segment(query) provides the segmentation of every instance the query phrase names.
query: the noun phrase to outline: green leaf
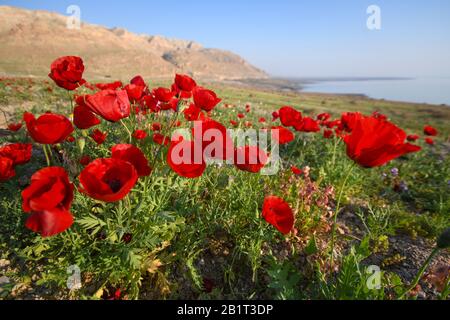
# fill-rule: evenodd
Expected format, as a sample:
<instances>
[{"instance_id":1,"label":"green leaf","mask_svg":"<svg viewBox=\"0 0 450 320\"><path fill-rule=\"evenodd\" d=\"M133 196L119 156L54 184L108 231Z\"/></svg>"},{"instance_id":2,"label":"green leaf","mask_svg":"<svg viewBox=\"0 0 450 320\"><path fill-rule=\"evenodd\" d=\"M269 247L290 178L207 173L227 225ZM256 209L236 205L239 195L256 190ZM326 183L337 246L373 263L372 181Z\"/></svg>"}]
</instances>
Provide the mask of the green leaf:
<instances>
[{"instance_id":1,"label":"green leaf","mask_svg":"<svg viewBox=\"0 0 450 320\"><path fill-rule=\"evenodd\" d=\"M88 214L90 215L77 220L78 224L79 224L87 231L92 229L91 234L94 235L100 231L102 227L106 226L105 222L99 218L91 214Z\"/></svg>"},{"instance_id":2,"label":"green leaf","mask_svg":"<svg viewBox=\"0 0 450 320\"><path fill-rule=\"evenodd\" d=\"M313 236L309 241L305 249L305 253L308 255L312 255L318 253L319 249L318 249L315 236L313 234Z\"/></svg>"}]
</instances>

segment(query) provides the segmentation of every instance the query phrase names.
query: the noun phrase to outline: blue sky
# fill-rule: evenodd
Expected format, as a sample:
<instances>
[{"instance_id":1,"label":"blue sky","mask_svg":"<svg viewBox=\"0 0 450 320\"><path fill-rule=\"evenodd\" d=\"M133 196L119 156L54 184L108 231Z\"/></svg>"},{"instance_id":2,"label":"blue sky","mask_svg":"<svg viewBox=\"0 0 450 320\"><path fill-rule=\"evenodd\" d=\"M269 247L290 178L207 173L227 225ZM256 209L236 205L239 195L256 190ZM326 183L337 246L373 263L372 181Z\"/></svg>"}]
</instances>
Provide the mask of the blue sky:
<instances>
[{"instance_id":1,"label":"blue sky","mask_svg":"<svg viewBox=\"0 0 450 320\"><path fill-rule=\"evenodd\" d=\"M54 0L1 0L0 4L4 4L33 9L43 9L65 14L67 6L74 4L81 8L81 17L83 21L111 27L123 27L135 33L155 34L198 41L207 47L227 49L239 54L252 63L274 75L299 77L344 76L450 76L450 0L373 0L369 1L363 0L234 0L220 1L192 0L188 1L172 0L130 0L126 1L104 0ZM366 28L367 7L374 4L381 8L381 31L371 31Z\"/></svg>"}]
</instances>

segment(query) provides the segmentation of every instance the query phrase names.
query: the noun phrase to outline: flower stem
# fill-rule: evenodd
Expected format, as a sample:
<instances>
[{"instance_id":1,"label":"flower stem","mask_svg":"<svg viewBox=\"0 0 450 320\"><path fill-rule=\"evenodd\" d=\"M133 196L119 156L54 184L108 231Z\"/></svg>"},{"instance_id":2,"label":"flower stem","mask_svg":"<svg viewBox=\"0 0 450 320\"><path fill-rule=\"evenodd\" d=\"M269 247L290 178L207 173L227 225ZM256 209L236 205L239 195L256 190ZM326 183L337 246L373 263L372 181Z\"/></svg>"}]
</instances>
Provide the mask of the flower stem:
<instances>
[{"instance_id":1,"label":"flower stem","mask_svg":"<svg viewBox=\"0 0 450 320\"><path fill-rule=\"evenodd\" d=\"M168 136L171 132L175 125L178 120L179 116L179 112L175 112L169 120L169 127L167 130L167 132L163 132L166 134L164 136L169 138L170 140L171 138L172 137ZM156 163L158 160L161 152L164 146L164 143L158 147L155 157L153 160L152 164L151 162L152 173L151 176L153 174L155 167Z\"/></svg>"},{"instance_id":2,"label":"flower stem","mask_svg":"<svg viewBox=\"0 0 450 320\"><path fill-rule=\"evenodd\" d=\"M341 207L342 197L349 178L352 172L355 165L354 162L349 168L343 181L339 191L338 200L336 206L333 224L332 231L331 247L330 254L330 268L332 268L334 261L334 252L336 233L337 225L337 221L339 213Z\"/></svg>"},{"instance_id":3,"label":"flower stem","mask_svg":"<svg viewBox=\"0 0 450 320\"><path fill-rule=\"evenodd\" d=\"M418 285L421 278L433 259L440 250L439 248L435 248L431 253L427 259L419 270L416 276L407 290L404 291L398 299L402 299Z\"/></svg>"},{"instance_id":4,"label":"flower stem","mask_svg":"<svg viewBox=\"0 0 450 320\"><path fill-rule=\"evenodd\" d=\"M450 278L448 278L445 286L441 293L440 298L440 300L446 300L450 293Z\"/></svg>"},{"instance_id":5,"label":"flower stem","mask_svg":"<svg viewBox=\"0 0 450 320\"><path fill-rule=\"evenodd\" d=\"M49 167L51 166L51 159L46 145L42 145L42 146L45 156L48 168Z\"/></svg>"},{"instance_id":6,"label":"flower stem","mask_svg":"<svg viewBox=\"0 0 450 320\"><path fill-rule=\"evenodd\" d=\"M122 120L124 119L120 120L121 123L128 133L129 137L129 142L131 145L132 139L132 134L128 127L126 125L124 121Z\"/></svg>"},{"instance_id":7,"label":"flower stem","mask_svg":"<svg viewBox=\"0 0 450 320\"><path fill-rule=\"evenodd\" d=\"M73 118L74 108L73 99L69 91L67 91L69 100L71 105L71 114Z\"/></svg>"},{"instance_id":8,"label":"flower stem","mask_svg":"<svg viewBox=\"0 0 450 320\"><path fill-rule=\"evenodd\" d=\"M335 140L334 143L333 153L332 160L332 167L334 167L336 162L336 157L337 147L339 143L339 139L335 137L334 140Z\"/></svg>"}]
</instances>

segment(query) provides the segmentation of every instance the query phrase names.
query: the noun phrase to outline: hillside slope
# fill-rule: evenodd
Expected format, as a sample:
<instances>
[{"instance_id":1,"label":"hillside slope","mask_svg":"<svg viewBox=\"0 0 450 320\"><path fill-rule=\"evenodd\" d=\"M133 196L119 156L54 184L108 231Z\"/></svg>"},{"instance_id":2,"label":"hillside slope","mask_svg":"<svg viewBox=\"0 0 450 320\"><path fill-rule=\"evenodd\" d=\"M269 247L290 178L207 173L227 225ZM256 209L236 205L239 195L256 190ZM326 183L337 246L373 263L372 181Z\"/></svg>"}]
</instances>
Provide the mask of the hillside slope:
<instances>
[{"instance_id":1,"label":"hillside slope","mask_svg":"<svg viewBox=\"0 0 450 320\"><path fill-rule=\"evenodd\" d=\"M267 78L264 72L251 65L238 56L230 52L214 49L206 49L196 42L190 41L171 39L159 36L137 35L120 28L108 29L104 27L82 23L80 31L66 28L67 17L45 11L34 11L5 6L0 6L0 74L26 76L32 75L41 76L47 73L50 64L56 57L64 55L78 55L84 58L86 67L86 78L116 78L127 79L138 73L148 77L157 78L172 77L175 72L189 73L198 78L215 80L228 79L259 78Z\"/></svg>"}]
</instances>

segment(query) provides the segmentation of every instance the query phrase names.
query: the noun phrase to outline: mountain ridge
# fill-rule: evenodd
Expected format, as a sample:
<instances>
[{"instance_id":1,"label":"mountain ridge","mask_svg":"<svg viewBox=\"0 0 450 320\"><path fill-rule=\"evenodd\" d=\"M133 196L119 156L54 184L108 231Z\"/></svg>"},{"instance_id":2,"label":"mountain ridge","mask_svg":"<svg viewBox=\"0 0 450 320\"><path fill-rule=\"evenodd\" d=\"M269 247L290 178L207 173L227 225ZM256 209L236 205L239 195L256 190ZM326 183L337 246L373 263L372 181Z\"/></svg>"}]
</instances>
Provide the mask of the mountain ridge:
<instances>
[{"instance_id":1,"label":"mountain ridge","mask_svg":"<svg viewBox=\"0 0 450 320\"><path fill-rule=\"evenodd\" d=\"M126 79L138 74L154 78L170 78L176 73L186 73L200 79L211 80L230 80L268 77L265 72L253 66L239 56L229 51L204 47L195 41L168 38L158 35L148 35L136 34L119 27L111 28L82 22L80 29L67 29L67 16L42 10L29 10L7 6L0 6L0 37L2 44L0 48L0 75L41 76L47 73L50 63L59 56L68 55L77 55L83 58L86 68L86 77L92 79L102 79L109 78Z\"/></svg>"}]
</instances>

